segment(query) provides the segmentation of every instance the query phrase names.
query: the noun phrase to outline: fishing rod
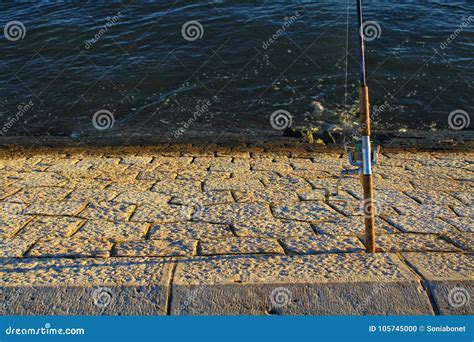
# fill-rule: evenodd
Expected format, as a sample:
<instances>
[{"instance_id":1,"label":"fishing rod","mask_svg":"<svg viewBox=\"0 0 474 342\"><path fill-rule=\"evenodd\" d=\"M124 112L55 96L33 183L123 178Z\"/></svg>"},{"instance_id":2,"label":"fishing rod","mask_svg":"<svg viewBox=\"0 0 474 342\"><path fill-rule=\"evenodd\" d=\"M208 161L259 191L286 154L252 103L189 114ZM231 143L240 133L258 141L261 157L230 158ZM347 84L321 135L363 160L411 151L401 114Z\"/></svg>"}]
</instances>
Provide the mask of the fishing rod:
<instances>
[{"instance_id":1,"label":"fishing rod","mask_svg":"<svg viewBox=\"0 0 474 342\"><path fill-rule=\"evenodd\" d=\"M361 179L363 188L364 200L365 239L367 253L375 253L375 224L374 201L372 169L372 157L370 135L371 135L370 120L370 108L368 87L366 81L366 64L365 59L364 32L364 25L362 9L362 0L357 0L357 6L360 55L360 88L359 92L360 110L360 124L362 148L362 170Z\"/></svg>"}]
</instances>

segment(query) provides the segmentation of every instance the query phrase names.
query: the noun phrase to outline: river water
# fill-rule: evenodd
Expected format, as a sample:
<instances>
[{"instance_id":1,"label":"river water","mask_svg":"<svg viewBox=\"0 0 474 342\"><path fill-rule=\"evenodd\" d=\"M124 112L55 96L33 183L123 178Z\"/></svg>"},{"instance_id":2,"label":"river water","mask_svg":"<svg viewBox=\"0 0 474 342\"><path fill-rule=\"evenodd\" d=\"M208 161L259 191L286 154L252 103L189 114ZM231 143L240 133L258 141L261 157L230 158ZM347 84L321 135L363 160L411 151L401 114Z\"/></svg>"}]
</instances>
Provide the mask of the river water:
<instances>
[{"instance_id":1,"label":"river water","mask_svg":"<svg viewBox=\"0 0 474 342\"><path fill-rule=\"evenodd\" d=\"M358 103L358 36L355 1L288 1L185 1L81 2L57 3L44 1L21 3L6 0L0 4L0 21L2 32L0 43L0 126L1 135L43 135L85 137L112 132L116 135L153 134L178 138L190 133L209 134L223 131L262 134L280 129L271 119L273 112L288 114L292 125L311 125L322 119L350 128ZM389 1L364 1L368 30L366 34L368 78L376 128L380 130L437 130L450 128L448 117L454 111L473 114L474 1Z\"/></svg>"}]
</instances>

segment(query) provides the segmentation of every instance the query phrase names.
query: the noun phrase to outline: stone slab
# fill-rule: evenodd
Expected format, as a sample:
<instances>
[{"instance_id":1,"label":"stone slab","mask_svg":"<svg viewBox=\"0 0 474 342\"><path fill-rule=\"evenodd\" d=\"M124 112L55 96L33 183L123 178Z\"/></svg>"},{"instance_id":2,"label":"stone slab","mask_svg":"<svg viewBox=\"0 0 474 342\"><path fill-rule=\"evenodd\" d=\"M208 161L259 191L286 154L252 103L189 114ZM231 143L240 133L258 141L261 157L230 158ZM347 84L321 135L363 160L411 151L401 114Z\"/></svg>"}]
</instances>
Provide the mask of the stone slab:
<instances>
[{"instance_id":1,"label":"stone slab","mask_svg":"<svg viewBox=\"0 0 474 342\"><path fill-rule=\"evenodd\" d=\"M77 215L85 209L87 205L87 202L61 201L57 202L37 202L33 203L26 208L23 212L23 214L28 215L56 215L73 216Z\"/></svg>"},{"instance_id":2,"label":"stone slab","mask_svg":"<svg viewBox=\"0 0 474 342\"><path fill-rule=\"evenodd\" d=\"M386 221L398 229L403 232L410 233L428 233L439 234L439 233L455 231L454 227L449 224L443 220L439 218L434 217L421 219L419 216L406 215L390 215L392 216L385 217Z\"/></svg>"},{"instance_id":3,"label":"stone slab","mask_svg":"<svg viewBox=\"0 0 474 342\"><path fill-rule=\"evenodd\" d=\"M308 254L333 253L337 253L360 252L365 250L364 246L358 238L353 236L341 236L319 235L317 236L290 238L283 239L282 243L286 251L290 254L301 254L299 255Z\"/></svg>"},{"instance_id":4,"label":"stone slab","mask_svg":"<svg viewBox=\"0 0 474 342\"><path fill-rule=\"evenodd\" d=\"M110 259L91 258L81 259L43 259L26 258L22 259L0 259L1 315L122 315L126 314L143 315L164 315L167 311L167 296L173 261L166 259L122 258Z\"/></svg>"},{"instance_id":5,"label":"stone slab","mask_svg":"<svg viewBox=\"0 0 474 342\"><path fill-rule=\"evenodd\" d=\"M272 220L254 220L246 222L236 222L232 224L233 229L237 236L244 237L262 237L279 239L288 237L311 236L315 234L309 223L305 222L292 221L288 220L270 219Z\"/></svg>"},{"instance_id":6,"label":"stone slab","mask_svg":"<svg viewBox=\"0 0 474 342\"><path fill-rule=\"evenodd\" d=\"M234 203L228 204L204 207L199 216L199 220L212 223L222 223L247 222L259 219L273 219L271 214L269 205L258 203Z\"/></svg>"},{"instance_id":7,"label":"stone slab","mask_svg":"<svg viewBox=\"0 0 474 342\"><path fill-rule=\"evenodd\" d=\"M450 232L445 234L441 236L449 242L466 251L470 252L474 252L474 232Z\"/></svg>"},{"instance_id":8,"label":"stone slab","mask_svg":"<svg viewBox=\"0 0 474 342\"><path fill-rule=\"evenodd\" d=\"M101 220L88 220L78 230L74 236L78 238L100 238L102 237L116 241L123 241L144 239L147 233L149 226L147 223L129 222L113 222Z\"/></svg>"},{"instance_id":9,"label":"stone slab","mask_svg":"<svg viewBox=\"0 0 474 342\"><path fill-rule=\"evenodd\" d=\"M138 205L132 217L131 216L131 221L144 222L158 222L165 223L185 221L190 220L192 216L199 208L195 208L194 205L155 205L145 204L143 205Z\"/></svg>"},{"instance_id":10,"label":"stone slab","mask_svg":"<svg viewBox=\"0 0 474 342\"><path fill-rule=\"evenodd\" d=\"M363 216L350 216L348 217L343 217L326 221L314 223L313 226L316 231L321 234L326 234L336 236L346 236L344 235L363 236L365 233L365 222ZM384 220L378 217L377 216L375 220L376 226L376 234L391 234L401 232Z\"/></svg>"},{"instance_id":11,"label":"stone slab","mask_svg":"<svg viewBox=\"0 0 474 342\"><path fill-rule=\"evenodd\" d=\"M330 207L324 203L316 201L315 202L311 202L301 202L293 204L280 205L276 205L272 206L272 211L275 217L282 219L302 221L315 222L325 220L335 219L342 216Z\"/></svg>"},{"instance_id":12,"label":"stone slab","mask_svg":"<svg viewBox=\"0 0 474 342\"><path fill-rule=\"evenodd\" d=\"M149 233L150 239L164 239L168 238L183 239L191 239L196 240L205 239L203 240L216 239L230 237L234 236L228 225L222 224L214 224L203 222L181 222L177 223L169 223L157 224L152 226Z\"/></svg>"},{"instance_id":13,"label":"stone slab","mask_svg":"<svg viewBox=\"0 0 474 342\"><path fill-rule=\"evenodd\" d=\"M55 237L62 238L71 236L77 229L83 220L75 217L59 216L34 216L32 220L17 233L17 236L27 239L34 240L51 237Z\"/></svg>"},{"instance_id":14,"label":"stone slab","mask_svg":"<svg viewBox=\"0 0 474 342\"><path fill-rule=\"evenodd\" d=\"M57 239L59 238L51 238L38 241L28 252L26 256L31 257L48 257L61 258L70 257L81 258L92 257L105 258L110 256L110 252L112 248L112 242L104 238L89 238L78 236L77 237Z\"/></svg>"},{"instance_id":15,"label":"stone slab","mask_svg":"<svg viewBox=\"0 0 474 342\"><path fill-rule=\"evenodd\" d=\"M357 314L397 314L401 315L418 314L434 314L428 296L421 286L416 276L405 267L395 255L389 254L328 254L301 256L250 256L206 257L178 263L173 283L173 294L171 306L171 315L198 315L247 314L258 315L279 314L332 315L352 313Z\"/></svg>"},{"instance_id":16,"label":"stone slab","mask_svg":"<svg viewBox=\"0 0 474 342\"><path fill-rule=\"evenodd\" d=\"M201 255L220 255L243 254L284 254L284 251L277 241L276 239L253 237L233 237L220 240L201 241L198 246L198 253Z\"/></svg>"},{"instance_id":17,"label":"stone slab","mask_svg":"<svg viewBox=\"0 0 474 342\"><path fill-rule=\"evenodd\" d=\"M3 214L0 217L0 238L9 238L13 237L16 233L30 221L32 220L32 216L24 215Z\"/></svg>"},{"instance_id":18,"label":"stone slab","mask_svg":"<svg viewBox=\"0 0 474 342\"><path fill-rule=\"evenodd\" d=\"M376 237L376 243L377 247L382 249L385 252L417 252L415 251L424 252L460 252L461 250L454 245L444 240L437 235L431 234L410 234L402 233L400 234L390 234Z\"/></svg>"},{"instance_id":19,"label":"stone slab","mask_svg":"<svg viewBox=\"0 0 474 342\"><path fill-rule=\"evenodd\" d=\"M137 257L144 256L142 257L179 256L190 256L194 254L196 243L192 240L180 240L167 238L169 239L134 241L122 242L115 245L113 255L121 257Z\"/></svg>"},{"instance_id":20,"label":"stone slab","mask_svg":"<svg viewBox=\"0 0 474 342\"><path fill-rule=\"evenodd\" d=\"M121 221L127 221L131 216L135 210L136 206L131 204L114 202L102 202L98 203L90 203L86 209L81 213L81 216L90 220L98 220Z\"/></svg>"}]
</instances>

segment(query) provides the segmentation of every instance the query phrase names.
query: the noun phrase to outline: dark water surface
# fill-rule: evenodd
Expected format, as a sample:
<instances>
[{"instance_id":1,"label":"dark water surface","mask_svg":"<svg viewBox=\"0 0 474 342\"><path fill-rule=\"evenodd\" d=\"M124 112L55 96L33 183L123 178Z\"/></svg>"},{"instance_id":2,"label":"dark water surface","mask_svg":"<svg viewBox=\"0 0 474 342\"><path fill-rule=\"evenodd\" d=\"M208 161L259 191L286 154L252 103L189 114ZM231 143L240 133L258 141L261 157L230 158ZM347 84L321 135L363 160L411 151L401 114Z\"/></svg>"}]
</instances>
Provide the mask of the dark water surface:
<instances>
[{"instance_id":1,"label":"dark water surface","mask_svg":"<svg viewBox=\"0 0 474 342\"><path fill-rule=\"evenodd\" d=\"M357 30L354 1L323 1L140 1L128 2L76 1L61 4L47 1L21 3L3 0L0 6L1 37L0 42L0 129L2 135L65 135L83 138L108 132L128 135L150 133L179 137L191 132L256 132L273 131L269 117L275 110L285 110L291 114L293 125L310 124L322 116L326 120L351 125L343 119L357 108L358 74ZM448 114L455 110L473 113L474 1L379 1L365 1L366 21L375 21L380 28L379 37L367 42L368 79L374 109L378 109L374 119L379 129L448 129ZM112 113L111 121L102 121L98 121L103 113ZM192 26L189 32L182 30L186 22Z\"/></svg>"}]
</instances>

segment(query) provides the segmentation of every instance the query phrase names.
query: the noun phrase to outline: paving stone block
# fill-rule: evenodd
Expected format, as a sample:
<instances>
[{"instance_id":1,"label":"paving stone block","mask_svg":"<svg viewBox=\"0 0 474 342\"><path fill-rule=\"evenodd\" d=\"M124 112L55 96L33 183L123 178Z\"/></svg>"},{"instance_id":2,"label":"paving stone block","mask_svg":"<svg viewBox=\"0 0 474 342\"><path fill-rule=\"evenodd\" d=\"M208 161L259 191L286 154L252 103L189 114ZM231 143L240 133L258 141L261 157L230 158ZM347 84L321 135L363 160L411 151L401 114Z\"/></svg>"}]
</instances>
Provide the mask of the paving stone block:
<instances>
[{"instance_id":1,"label":"paving stone block","mask_svg":"<svg viewBox=\"0 0 474 342\"><path fill-rule=\"evenodd\" d=\"M159 222L163 223L170 222L177 222L190 220L192 215L196 211L194 207L190 205L156 205L145 204L141 205L138 205L136 210L132 216L131 221L144 222Z\"/></svg>"},{"instance_id":2,"label":"paving stone block","mask_svg":"<svg viewBox=\"0 0 474 342\"><path fill-rule=\"evenodd\" d=\"M414 252L418 251L420 252L424 251L429 252L460 252L461 250L452 244L447 242L436 235L432 234L408 234L403 233L399 234L390 234L376 237L376 246L386 252ZM365 242L365 237L361 239Z\"/></svg>"},{"instance_id":3,"label":"paving stone block","mask_svg":"<svg viewBox=\"0 0 474 342\"><path fill-rule=\"evenodd\" d=\"M149 225L145 223L129 222L114 222L98 220L87 220L84 225L80 227L74 237L81 238L100 238L102 237L116 241L136 240L145 238Z\"/></svg>"},{"instance_id":4,"label":"paving stone block","mask_svg":"<svg viewBox=\"0 0 474 342\"><path fill-rule=\"evenodd\" d=\"M29 222L33 217L24 215L3 214L3 212L0 216L0 238L10 238L14 236L19 230Z\"/></svg>"},{"instance_id":5,"label":"paving stone block","mask_svg":"<svg viewBox=\"0 0 474 342\"><path fill-rule=\"evenodd\" d=\"M124 221L130 220L129 219L137 206L125 203L111 202L102 202L98 203L90 203L86 209L81 213L81 217L94 220Z\"/></svg>"},{"instance_id":6,"label":"paving stone block","mask_svg":"<svg viewBox=\"0 0 474 342\"><path fill-rule=\"evenodd\" d=\"M284 254L284 251L275 239L252 237L233 237L220 240L201 241L199 245L199 255L215 255L238 254Z\"/></svg>"},{"instance_id":7,"label":"paving stone block","mask_svg":"<svg viewBox=\"0 0 474 342\"><path fill-rule=\"evenodd\" d=\"M173 264L169 259L117 258L104 259L94 258L82 258L70 259L66 258L24 259L2 259L0 270L0 284L2 291L1 315L142 315L166 315L168 285Z\"/></svg>"},{"instance_id":8,"label":"paving stone block","mask_svg":"<svg viewBox=\"0 0 474 342\"><path fill-rule=\"evenodd\" d=\"M455 192L451 195L463 203L467 205L472 205L474 202L474 192L472 191L457 191L459 192Z\"/></svg>"},{"instance_id":9,"label":"paving stone block","mask_svg":"<svg viewBox=\"0 0 474 342\"><path fill-rule=\"evenodd\" d=\"M346 216L365 216L364 208L366 208L364 200L360 200L340 201L333 200L328 203L332 208ZM383 217L393 215L399 215L391 206L381 202L375 201L374 202L375 215Z\"/></svg>"},{"instance_id":10,"label":"paving stone block","mask_svg":"<svg viewBox=\"0 0 474 342\"><path fill-rule=\"evenodd\" d=\"M311 222L324 220L335 219L341 216L329 206L322 202L299 202L299 203L283 205L278 205L272 206L272 211L275 217L282 219L294 220L303 221L309 221Z\"/></svg>"},{"instance_id":11,"label":"paving stone block","mask_svg":"<svg viewBox=\"0 0 474 342\"><path fill-rule=\"evenodd\" d=\"M178 175L177 173L176 179L181 180L191 180L193 181L200 180L204 181L208 179L229 179L231 174L230 172L221 172L209 171L205 169L187 168L183 170L178 170Z\"/></svg>"},{"instance_id":12,"label":"paving stone block","mask_svg":"<svg viewBox=\"0 0 474 342\"><path fill-rule=\"evenodd\" d=\"M65 183L65 178L56 173L52 172L27 172L18 174L19 179L15 183L16 185L21 186L31 187L50 186L60 186Z\"/></svg>"},{"instance_id":13,"label":"paving stone block","mask_svg":"<svg viewBox=\"0 0 474 342\"><path fill-rule=\"evenodd\" d=\"M64 238L50 238L39 241L28 251L27 256L30 257L50 257L59 258L70 257L83 258L90 257L105 258L110 256L110 252L112 248L112 242L104 238L89 238L78 236L80 237Z\"/></svg>"},{"instance_id":14,"label":"paving stone block","mask_svg":"<svg viewBox=\"0 0 474 342\"><path fill-rule=\"evenodd\" d=\"M269 180L264 180L266 187L275 191L280 191L288 193L290 192L301 193L309 191L312 189L311 185L305 179L298 177L281 177L281 178L268 181Z\"/></svg>"},{"instance_id":15,"label":"paving stone block","mask_svg":"<svg viewBox=\"0 0 474 342\"><path fill-rule=\"evenodd\" d=\"M408 233L429 233L438 234L444 232L449 232L455 230L451 225L440 219L435 217L431 218L424 218L420 219L420 216L400 215L392 215L385 218L389 223L399 229L400 231Z\"/></svg>"},{"instance_id":16,"label":"paving stone block","mask_svg":"<svg viewBox=\"0 0 474 342\"><path fill-rule=\"evenodd\" d=\"M155 169L153 170L144 170L140 171L137 177L138 180L157 180L162 181L166 180L169 181L173 181L176 177L177 174L174 172L164 171L160 169Z\"/></svg>"},{"instance_id":17,"label":"paving stone block","mask_svg":"<svg viewBox=\"0 0 474 342\"><path fill-rule=\"evenodd\" d=\"M9 197L13 195L17 192L21 190L22 189L18 187L8 186L4 186L0 184L1 188L0 189L0 200L4 200Z\"/></svg>"},{"instance_id":18,"label":"paving stone block","mask_svg":"<svg viewBox=\"0 0 474 342\"><path fill-rule=\"evenodd\" d=\"M459 204L459 201L455 197L448 193L437 191L421 191L411 190L406 192L406 194L420 203L424 204L428 204L442 206L450 205Z\"/></svg>"},{"instance_id":19,"label":"paving stone block","mask_svg":"<svg viewBox=\"0 0 474 342\"><path fill-rule=\"evenodd\" d=\"M281 190L276 190L272 188L268 188L263 191L259 190L233 191L237 202L261 202L274 204L275 203L289 203L296 202L299 200L298 196L296 192Z\"/></svg>"},{"instance_id":20,"label":"paving stone block","mask_svg":"<svg viewBox=\"0 0 474 342\"><path fill-rule=\"evenodd\" d=\"M213 224L202 222L181 222L179 223L169 223L153 225L150 230L150 239L164 239L168 238L175 239L190 239L194 240L205 239L218 239L234 236L228 225L222 224Z\"/></svg>"},{"instance_id":21,"label":"paving stone block","mask_svg":"<svg viewBox=\"0 0 474 342\"><path fill-rule=\"evenodd\" d=\"M121 159L120 163L126 164L137 165L145 165L150 164L153 158L150 156L144 156L136 155L138 156L129 155L125 154Z\"/></svg>"},{"instance_id":22,"label":"paving stone block","mask_svg":"<svg viewBox=\"0 0 474 342\"><path fill-rule=\"evenodd\" d=\"M111 200L115 198L118 194L117 192L104 189L94 189L91 188L87 189L75 189L68 195L67 200L69 201L82 202L95 203L106 202Z\"/></svg>"},{"instance_id":23,"label":"paving stone block","mask_svg":"<svg viewBox=\"0 0 474 342\"><path fill-rule=\"evenodd\" d=\"M474 232L474 219L473 217L469 217L465 216L467 217L453 217L445 219L447 223L448 223L455 227L459 230L463 232Z\"/></svg>"},{"instance_id":24,"label":"paving stone block","mask_svg":"<svg viewBox=\"0 0 474 342\"><path fill-rule=\"evenodd\" d=\"M64 216L36 216L18 232L17 236L25 239L36 240L47 237L67 237L72 235L83 221L82 219Z\"/></svg>"},{"instance_id":25,"label":"paving stone block","mask_svg":"<svg viewBox=\"0 0 474 342\"><path fill-rule=\"evenodd\" d=\"M474 252L474 232L458 232L452 231L454 232L445 233L443 236L444 239L462 249L469 252Z\"/></svg>"},{"instance_id":26,"label":"paving stone block","mask_svg":"<svg viewBox=\"0 0 474 342\"><path fill-rule=\"evenodd\" d=\"M287 237L297 237L301 236L306 237L314 235L314 232L311 228L310 224L306 222L273 219L271 220L254 220L246 222L237 222L233 223L233 229L238 236L245 237L262 237L279 239Z\"/></svg>"},{"instance_id":27,"label":"paving stone block","mask_svg":"<svg viewBox=\"0 0 474 342\"><path fill-rule=\"evenodd\" d=\"M86 208L88 202L80 202L68 201L64 201L52 202L37 202L33 203L23 210L23 214L28 215L56 215L73 216L77 215L81 212Z\"/></svg>"},{"instance_id":28,"label":"paving stone block","mask_svg":"<svg viewBox=\"0 0 474 342\"><path fill-rule=\"evenodd\" d=\"M166 204L171 198L171 196L160 193L149 191L133 191L129 191L123 192L117 195L113 200L113 202L132 204L148 204L155 205Z\"/></svg>"},{"instance_id":29,"label":"paving stone block","mask_svg":"<svg viewBox=\"0 0 474 342\"><path fill-rule=\"evenodd\" d=\"M474 210L472 205L456 205L452 207L454 208L453 209L456 214L461 217L469 217L474 218Z\"/></svg>"},{"instance_id":30,"label":"paving stone block","mask_svg":"<svg viewBox=\"0 0 474 342\"><path fill-rule=\"evenodd\" d=\"M190 203L194 203L199 206L207 206L219 204L223 204L235 202L233 198L230 191L224 191L211 191L203 192L189 193L173 197L170 203L172 204L185 205L189 205Z\"/></svg>"},{"instance_id":31,"label":"paving stone block","mask_svg":"<svg viewBox=\"0 0 474 342\"><path fill-rule=\"evenodd\" d=\"M170 312L175 315L194 315L257 314L262 315L270 313L284 314L327 315L341 314L384 315L390 314L394 315L433 314L429 299L415 275L404 266L397 257L391 254L328 254L297 256L237 256L196 258L191 261L178 262L173 283L173 299Z\"/></svg>"},{"instance_id":32,"label":"paving stone block","mask_svg":"<svg viewBox=\"0 0 474 342\"><path fill-rule=\"evenodd\" d=\"M192 240L162 239L164 240L154 240L132 241L118 243L114 248L114 256L127 257L132 257L144 256L148 257L173 256L192 256L195 248L196 243Z\"/></svg>"},{"instance_id":33,"label":"paving stone block","mask_svg":"<svg viewBox=\"0 0 474 342\"><path fill-rule=\"evenodd\" d=\"M217 205L206 207L204 207L199 216L199 220L212 223L226 223L228 224L236 222L247 222L259 219L271 219L273 218L270 211L270 207L268 205L259 203L255 204L251 203L233 203L229 204Z\"/></svg>"},{"instance_id":34,"label":"paving stone block","mask_svg":"<svg viewBox=\"0 0 474 342\"><path fill-rule=\"evenodd\" d=\"M255 179L247 179L238 177L240 178L220 179L215 178L206 180L204 183L204 191L223 190L238 190L242 191L247 190L258 189L263 190L264 188L263 184L259 180Z\"/></svg>"},{"instance_id":35,"label":"paving stone block","mask_svg":"<svg viewBox=\"0 0 474 342\"><path fill-rule=\"evenodd\" d=\"M26 239L19 237L14 237L12 238L4 238L0 239L0 258L12 258L10 257L18 258L22 257L25 253L33 244L35 240Z\"/></svg>"},{"instance_id":36,"label":"paving stone block","mask_svg":"<svg viewBox=\"0 0 474 342\"><path fill-rule=\"evenodd\" d=\"M309 254L332 253L359 252L364 251L365 247L357 237L349 236L341 236L319 235L320 236L315 236L291 238L282 239L282 243L286 250L291 254Z\"/></svg>"},{"instance_id":37,"label":"paving stone block","mask_svg":"<svg viewBox=\"0 0 474 342\"><path fill-rule=\"evenodd\" d=\"M363 216L352 216L348 217L343 217L326 221L315 223L313 225L314 229L321 234L324 234L336 236L343 236L347 235L358 236L363 236L365 233L365 222ZM400 231L377 216L375 220L376 228L376 234L388 234L399 233Z\"/></svg>"},{"instance_id":38,"label":"paving stone block","mask_svg":"<svg viewBox=\"0 0 474 342\"><path fill-rule=\"evenodd\" d=\"M1 215L11 214L14 215L18 215L22 213L23 211L28 205L23 203L4 202L0 202L0 211Z\"/></svg>"},{"instance_id":39,"label":"paving stone block","mask_svg":"<svg viewBox=\"0 0 474 342\"><path fill-rule=\"evenodd\" d=\"M201 182L199 181L180 180L176 180L172 182L168 181L159 181L152 187L152 191L163 193L169 195L177 195L190 193L201 192Z\"/></svg>"},{"instance_id":40,"label":"paving stone block","mask_svg":"<svg viewBox=\"0 0 474 342\"><path fill-rule=\"evenodd\" d=\"M152 180L136 180L132 182L116 182L118 181L112 182L109 186L108 184L107 190L119 192L119 193L129 191L146 191L150 190L153 185L154 185L156 181Z\"/></svg>"}]
</instances>

